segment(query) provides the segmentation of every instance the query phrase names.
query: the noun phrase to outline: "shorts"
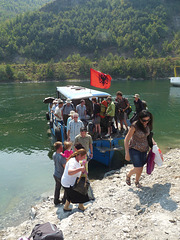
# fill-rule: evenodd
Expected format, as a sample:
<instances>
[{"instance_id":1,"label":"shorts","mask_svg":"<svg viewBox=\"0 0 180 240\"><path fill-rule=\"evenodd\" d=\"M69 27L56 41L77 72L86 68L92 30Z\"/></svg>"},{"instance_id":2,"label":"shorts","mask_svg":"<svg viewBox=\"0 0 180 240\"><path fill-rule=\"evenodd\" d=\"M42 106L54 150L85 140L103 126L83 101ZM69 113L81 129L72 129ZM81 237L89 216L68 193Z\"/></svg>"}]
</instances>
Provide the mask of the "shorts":
<instances>
[{"instance_id":1,"label":"shorts","mask_svg":"<svg viewBox=\"0 0 180 240\"><path fill-rule=\"evenodd\" d=\"M143 167L147 162L147 151L145 152L141 152L135 149L131 148L132 149L129 149L130 158L132 162L134 167Z\"/></svg>"},{"instance_id":2,"label":"shorts","mask_svg":"<svg viewBox=\"0 0 180 240\"><path fill-rule=\"evenodd\" d=\"M95 125L100 124L100 120L101 120L100 116L96 116L94 119L94 123Z\"/></svg>"},{"instance_id":3,"label":"shorts","mask_svg":"<svg viewBox=\"0 0 180 240\"><path fill-rule=\"evenodd\" d=\"M120 112L119 116L119 120L127 120L127 113L125 112Z\"/></svg>"},{"instance_id":4,"label":"shorts","mask_svg":"<svg viewBox=\"0 0 180 240\"><path fill-rule=\"evenodd\" d=\"M107 126L110 127L111 127L112 123L113 117L109 116L107 116Z\"/></svg>"}]
</instances>

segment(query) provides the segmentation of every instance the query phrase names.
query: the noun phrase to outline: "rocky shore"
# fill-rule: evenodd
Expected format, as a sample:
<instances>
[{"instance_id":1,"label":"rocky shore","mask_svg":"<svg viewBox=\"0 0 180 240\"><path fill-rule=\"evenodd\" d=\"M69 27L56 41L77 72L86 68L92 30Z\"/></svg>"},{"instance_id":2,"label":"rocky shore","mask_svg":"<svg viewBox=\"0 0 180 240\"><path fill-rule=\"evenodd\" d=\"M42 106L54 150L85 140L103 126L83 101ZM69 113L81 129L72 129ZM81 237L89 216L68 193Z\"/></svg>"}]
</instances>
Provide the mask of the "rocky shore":
<instances>
[{"instance_id":1,"label":"rocky shore","mask_svg":"<svg viewBox=\"0 0 180 240\"><path fill-rule=\"evenodd\" d=\"M142 188L140 189L135 187L133 177L131 186L126 185L125 180L126 172L133 166L129 164L119 170L109 172L104 176L103 180L97 180L91 183L95 197L95 201L89 202L87 210L84 213L77 209L77 205L73 204L73 211L70 213L64 213L62 204L55 208L53 202L53 198L49 197L40 204L32 208L30 215L30 219L15 227L10 227L0 232L0 239L5 240L15 240L23 236L29 236L35 224L49 222L56 224L58 228L62 230L66 240L114 240L118 239L159 240L176 240L180 239L180 149L173 149L164 155L164 163L162 167L156 167L151 175L146 175L146 168L144 169L141 180Z\"/></svg>"}]
</instances>

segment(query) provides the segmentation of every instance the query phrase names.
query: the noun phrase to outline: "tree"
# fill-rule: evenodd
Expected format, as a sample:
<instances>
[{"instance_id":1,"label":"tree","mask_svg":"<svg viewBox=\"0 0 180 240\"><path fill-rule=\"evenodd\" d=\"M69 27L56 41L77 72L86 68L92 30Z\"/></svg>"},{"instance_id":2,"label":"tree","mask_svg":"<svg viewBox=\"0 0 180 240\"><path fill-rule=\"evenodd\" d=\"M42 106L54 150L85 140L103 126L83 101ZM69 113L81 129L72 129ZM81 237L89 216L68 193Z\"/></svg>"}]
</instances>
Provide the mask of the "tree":
<instances>
[{"instance_id":1,"label":"tree","mask_svg":"<svg viewBox=\"0 0 180 240\"><path fill-rule=\"evenodd\" d=\"M8 80L11 80L11 82L14 78L14 72L11 66L9 64L7 65L6 66L5 70Z\"/></svg>"}]
</instances>

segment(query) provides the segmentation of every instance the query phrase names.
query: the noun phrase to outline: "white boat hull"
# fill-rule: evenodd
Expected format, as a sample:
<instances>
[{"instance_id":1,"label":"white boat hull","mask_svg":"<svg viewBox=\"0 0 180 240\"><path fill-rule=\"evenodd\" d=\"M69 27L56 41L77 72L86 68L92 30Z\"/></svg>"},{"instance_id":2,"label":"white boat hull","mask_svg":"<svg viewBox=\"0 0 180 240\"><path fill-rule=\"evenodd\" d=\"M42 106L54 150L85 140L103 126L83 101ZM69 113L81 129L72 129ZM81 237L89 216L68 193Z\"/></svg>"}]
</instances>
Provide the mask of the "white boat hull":
<instances>
[{"instance_id":1,"label":"white boat hull","mask_svg":"<svg viewBox=\"0 0 180 240\"><path fill-rule=\"evenodd\" d=\"M170 82L173 86L177 86L180 87L180 77L172 77L170 78Z\"/></svg>"}]
</instances>

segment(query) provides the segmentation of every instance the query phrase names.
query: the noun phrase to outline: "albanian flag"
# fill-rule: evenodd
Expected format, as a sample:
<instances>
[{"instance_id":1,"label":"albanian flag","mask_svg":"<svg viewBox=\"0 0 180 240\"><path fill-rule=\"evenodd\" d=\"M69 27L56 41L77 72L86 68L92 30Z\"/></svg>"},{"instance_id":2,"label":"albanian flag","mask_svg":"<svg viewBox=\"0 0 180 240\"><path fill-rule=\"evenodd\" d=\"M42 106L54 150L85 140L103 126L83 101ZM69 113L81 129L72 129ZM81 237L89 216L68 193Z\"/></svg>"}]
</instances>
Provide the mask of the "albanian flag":
<instances>
[{"instance_id":1,"label":"albanian flag","mask_svg":"<svg viewBox=\"0 0 180 240\"><path fill-rule=\"evenodd\" d=\"M111 85L111 78L112 80L111 76L95 70L91 68L90 71L90 82L91 86L93 86L99 88L108 89Z\"/></svg>"}]
</instances>

